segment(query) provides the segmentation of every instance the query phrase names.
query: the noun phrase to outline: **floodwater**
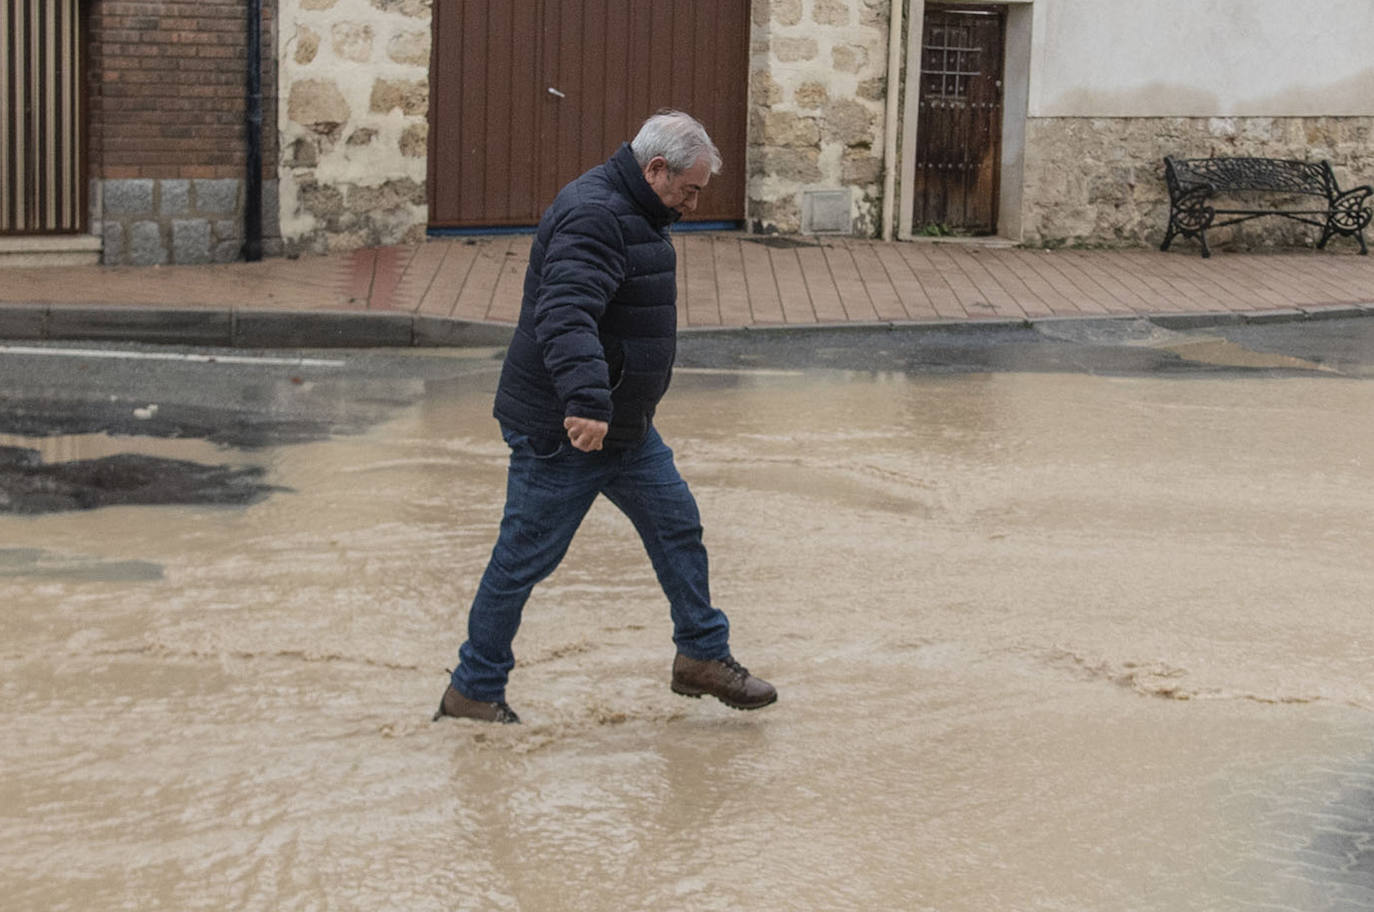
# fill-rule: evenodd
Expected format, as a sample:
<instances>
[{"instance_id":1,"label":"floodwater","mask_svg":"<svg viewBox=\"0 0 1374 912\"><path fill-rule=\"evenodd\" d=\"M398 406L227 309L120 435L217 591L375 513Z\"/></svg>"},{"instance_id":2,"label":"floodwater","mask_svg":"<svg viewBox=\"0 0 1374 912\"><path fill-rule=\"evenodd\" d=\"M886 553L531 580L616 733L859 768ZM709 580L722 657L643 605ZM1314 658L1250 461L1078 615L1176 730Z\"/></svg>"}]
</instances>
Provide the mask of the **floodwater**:
<instances>
[{"instance_id":1,"label":"floodwater","mask_svg":"<svg viewBox=\"0 0 1374 912\"><path fill-rule=\"evenodd\" d=\"M749 714L670 693L667 608L627 520L598 503L558 573L537 590L526 611L509 698L524 726L431 719L500 516L505 451L488 413L495 368L458 383L434 383L421 401L362 434L243 452L183 441L142 444L161 455L262 466L282 492L246 507L126 507L0 520L0 726L0 894L5 910L117 909L694 910L1186 910L1358 908L1374 891L1367 846L1374 835L1374 431L1371 382L1319 372L1146 378L1044 373L928 375L830 370L687 370L678 375L658 420L703 508L716 601L732 615L735 655L780 688L777 705ZM70 459L117 449L107 437L65 442Z\"/></svg>"}]
</instances>

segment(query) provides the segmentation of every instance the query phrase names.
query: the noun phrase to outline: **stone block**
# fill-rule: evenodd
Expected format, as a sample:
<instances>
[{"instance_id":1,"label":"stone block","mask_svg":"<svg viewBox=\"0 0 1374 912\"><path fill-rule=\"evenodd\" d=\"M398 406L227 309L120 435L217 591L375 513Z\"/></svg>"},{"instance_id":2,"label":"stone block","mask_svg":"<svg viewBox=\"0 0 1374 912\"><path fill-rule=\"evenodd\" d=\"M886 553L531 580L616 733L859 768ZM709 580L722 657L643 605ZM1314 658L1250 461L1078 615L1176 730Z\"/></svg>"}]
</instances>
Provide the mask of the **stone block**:
<instances>
[{"instance_id":1,"label":"stone block","mask_svg":"<svg viewBox=\"0 0 1374 912\"><path fill-rule=\"evenodd\" d=\"M806 82L799 86L793 93L793 100L800 108L815 109L822 107L829 99L828 91L823 83L817 82Z\"/></svg>"},{"instance_id":2,"label":"stone block","mask_svg":"<svg viewBox=\"0 0 1374 912\"><path fill-rule=\"evenodd\" d=\"M759 69L754 71L751 75L751 102L757 105L772 106L782 103L783 98L783 87L776 81L768 70Z\"/></svg>"},{"instance_id":3,"label":"stone block","mask_svg":"<svg viewBox=\"0 0 1374 912\"><path fill-rule=\"evenodd\" d=\"M296 35L296 47L294 57L296 64L307 65L314 60L318 52L320 41L320 35L308 26L300 25Z\"/></svg>"},{"instance_id":4,"label":"stone block","mask_svg":"<svg viewBox=\"0 0 1374 912\"><path fill-rule=\"evenodd\" d=\"M886 78L880 76L861 82L857 89L857 97L874 102L884 102L886 98Z\"/></svg>"},{"instance_id":5,"label":"stone block","mask_svg":"<svg viewBox=\"0 0 1374 912\"><path fill-rule=\"evenodd\" d=\"M870 154L867 150L847 149L842 159L842 179L845 184L862 186L880 182L883 172L883 163L881 157Z\"/></svg>"},{"instance_id":6,"label":"stone block","mask_svg":"<svg viewBox=\"0 0 1374 912\"><path fill-rule=\"evenodd\" d=\"M851 9L847 0L813 0L812 19L816 24L826 26L846 26L850 24Z\"/></svg>"},{"instance_id":7,"label":"stone block","mask_svg":"<svg viewBox=\"0 0 1374 912\"><path fill-rule=\"evenodd\" d=\"M508 346L514 334L514 327L509 325L475 322L444 317L417 315L414 319L414 342L415 346L438 347L456 347L499 348Z\"/></svg>"},{"instance_id":8,"label":"stone block","mask_svg":"<svg viewBox=\"0 0 1374 912\"><path fill-rule=\"evenodd\" d=\"M168 254L162 234L162 226L157 221L137 221L128 227L128 254L126 262L139 266L163 265L168 261Z\"/></svg>"},{"instance_id":9,"label":"stone block","mask_svg":"<svg viewBox=\"0 0 1374 912\"><path fill-rule=\"evenodd\" d=\"M1292 322L1300 321L1306 319L1306 315L1300 310L1296 308L1275 308L1277 309L1244 313L1243 316L1246 323L1255 324L1262 324Z\"/></svg>"},{"instance_id":10,"label":"stone block","mask_svg":"<svg viewBox=\"0 0 1374 912\"><path fill-rule=\"evenodd\" d=\"M822 139L828 142L838 142L846 146L872 145L876 142L877 114L860 102L849 99L837 99L826 105L821 119Z\"/></svg>"},{"instance_id":11,"label":"stone block","mask_svg":"<svg viewBox=\"0 0 1374 912\"><path fill-rule=\"evenodd\" d=\"M283 163L286 168L313 168L318 165L319 157L319 150L317 141L310 137L298 137L287 148Z\"/></svg>"},{"instance_id":12,"label":"stone block","mask_svg":"<svg viewBox=\"0 0 1374 912\"><path fill-rule=\"evenodd\" d=\"M232 179L199 179L194 181L195 197L195 211L204 216L225 215L232 215L238 212L240 180Z\"/></svg>"},{"instance_id":13,"label":"stone block","mask_svg":"<svg viewBox=\"0 0 1374 912\"><path fill-rule=\"evenodd\" d=\"M406 127L401 136L398 144L399 150L404 157L411 158L424 158L428 153L427 141L428 137L428 123L417 123Z\"/></svg>"},{"instance_id":14,"label":"stone block","mask_svg":"<svg viewBox=\"0 0 1374 912\"><path fill-rule=\"evenodd\" d=\"M387 181L377 186L354 186L348 194L348 207L357 213L374 213L391 210L408 205L425 205L427 201L427 193L424 185L408 178L402 178Z\"/></svg>"},{"instance_id":15,"label":"stone block","mask_svg":"<svg viewBox=\"0 0 1374 912\"><path fill-rule=\"evenodd\" d=\"M211 234L210 223L204 219L172 220L172 254L174 263L182 265L207 263L211 261Z\"/></svg>"},{"instance_id":16,"label":"stone block","mask_svg":"<svg viewBox=\"0 0 1374 912\"><path fill-rule=\"evenodd\" d=\"M397 63L428 67L430 56L431 38L429 30L399 32L391 37L387 45L387 57Z\"/></svg>"},{"instance_id":17,"label":"stone block","mask_svg":"<svg viewBox=\"0 0 1374 912\"><path fill-rule=\"evenodd\" d=\"M346 139L346 145L353 147L359 147L368 145L378 136L378 132L375 128L365 127L353 131Z\"/></svg>"},{"instance_id":18,"label":"stone block","mask_svg":"<svg viewBox=\"0 0 1374 912\"><path fill-rule=\"evenodd\" d=\"M239 239L240 235L239 229L240 223L236 220L216 220L213 225L213 238L218 241Z\"/></svg>"},{"instance_id":19,"label":"stone block","mask_svg":"<svg viewBox=\"0 0 1374 912\"><path fill-rule=\"evenodd\" d=\"M411 18L422 19L429 19L432 13L432 4L435 0L370 0L373 7L384 12L397 14Z\"/></svg>"},{"instance_id":20,"label":"stone block","mask_svg":"<svg viewBox=\"0 0 1374 912\"><path fill-rule=\"evenodd\" d=\"M763 113L760 139L764 145L814 147L819 143L821 135L820 127L814 118L803 117L791 112L768 110Z\"/></svg>"},{"instance_id":21,"label":"stone block","mask_svg":"<svg viewBox=\"0 0 1374 912\"><path fill-rule=\"evenodd\" d=\"M771 44L773 52L779 62L797 62L814 60L818 53L818 44L813 38L800 38L776 37Z\"/></svg>"},{"instance_id":22,"label":"stone block","mask_svg":"<svg viewBox=\"0 0 1374 912\"><path fill-rule=\"evenodd\" d=\"M106 214L125 216L151 216L154 211L154 181L150 179L117 179L105 181L102 190L103 207Z\"/></svg>"},{"instance_id":23,"label":"stone block","mask_svg":"<svg viewBox=\"0 0 1374 912\"><path fill-rule=\"evenodd\" d=\"M860 0L858 8L860 25L872 28L886 30L890 22L891 8L890 0Z\"/></svg>"},{"instance_id":24,"label":"stone block","mask_svg":"<svg viewBox=\"0 0 1374 912\"><path fill-rule=\"evenodd\" d=\"M857 73L868 64L868 51L864 46L842 45L832 48L832 62L835 69L840 72L851 73Z\"/></svg>"},{"instance_id":25,"label":"stone block","mask_svg":"<svg viewBox=\"0 0 1374 912\"><path fill-rule=\"evenodd\" d=\"M366 63L372 58L373 32L371 26L365 23L349 22L340 22L333 25L331 32L331 40L334 53L339 59L360 63Z\"/></svg>"},{"instance_id":26,"label":"stone block","mask_svg":"<svg viewBox=\"0 0 1374 912\"><path fill-rule=\"evenodd\" d=\"M301 80L291 85L287 103L287 118L318 133L331 133L350 119L351 109L343 94L331 80Z\"/></svg>"},{"instance_id":27,"label":"stone block","mask_svg":"<svg viewBox=\"0 0 1374 912\"><path fill-rule=\"evenodd\" d=\"M1315 305L1301 308L1308 318L1312 320L1325 320L1363 317L1365 313L1364 309L1357 305Z\"/></svg>"},{"instance_id":28,"label":"stone block","mask_svg":"<svg viewBox=\"0 0 1374 912\"><path fill-rule=\"evenodd\" d=\"M428 114L429 94L429 86L427 80L402 80L378 79L374 84L370 95L369 108L374 113L385 114L399 108L404 115L421 116Z\"/></svg>"},{"instance_id":29,"label":"stone block","mask_svg":"<svg viewBox=\"0 0 1374 912\"><path fill-rule=\"evenodd\" d=\"M413 339L413 316L407 313L316 312L240 311L235 318L233 345L241 347L346 347L411 346Z\"/></svg>"},{"instance_id":30,"label":"stone block","mask_svg":"<svg viewBox=\"0 0 1374 912\"><path fill-rule=\"evenodd\" d=\"M750 173L756 176L774 177L802 184L811 184L820 182L823 176L819 166L819 151L816 147L806 148L777 148L767 147L757 151L751 159Z\"/></svg>"},{"instance_id":31,"label":"stone block","mask_svg":"<svg viewBox=\"0 0 1374 912\"><path fill-rule=\"evenodd\" d=\"M802 19L802 0L753 0L752 6L754 24L761 27L766 26L770 23L784 26L797 25Z\"/></svg>"},{"instance_id":32,"label":"stone block","mask_svg":"<svg viewBox=\"0 0 1374 912\"><path fill-rule=\"evenodd\" d=\"M168 309L96 307L53 307L48 316L47 338L58 339L97 339L224 346L230 343L231 316L228 310L210 309Z\"/></svg>"},{"instance_id":33,"label":"stone block","mask_svg":"<svg viewBox=\"0 0 1374 912\"><path fill-rule=\"evenodd\" d=\"M48 308L45 304L17 302L0 302L0 338L12 340L33 340L46 338L45 330Z\"/></svg>"},{"instance_id":34,"label":"stone block","mask_svg":"<svg viewBox=\"0 0 1374 912\"><path fill-rule=\"evenodd\" d=\"M794 196L788 196L780 199L768 200L755 199L751 201L750 212L754 233L792 233L799 230L801 223L800 209Z\"/></svg>"},{"instance_id":35,"label":"stone block","mask_svg":"<svg viewBox=\"0 0 1374 912\"><path fill-rule=\"evenodd\" d=\"M241 258L243 242L237 239L219 241L215 244L213 252L213 262L221 264L235 262ZM265 250L263 255L268 255Z\"/></svg>"},{"instance_id":36,"label":"stone block","mask_svg":"<svg viewBox=\"0 0 1374 912\"><path fill-rule=\"evenodd\" d=\"M262 224L264 238L271 237L277 238L281 237L280 216L280 186L278 180L272 179L263 182Z\"/></svg>"},{"instance_id":37,"label":"stone block","mask_svg":"<svg viewBox=\"0 0 1374 912\"><path fill-rule=\"evenodd\" d=\"M1148 318L1150 323L1161 328L1180 331L1217 326L1234 325L1243 322L1242 316L1236 312L1220 311L1216 312L1165 314L1154 314Z\"/></svg>"},{"instance_id":38,"label":"stone block","mask_svg":"<svg viewBox=\"0 0 1374 912\"><path fill-rule=\"evenodd\" d=\"M159 182L159 214L165 217L175 217L189 215L190 207L190 182L185 179L164 179Z\"/></svg>"},{"instance_id":39,"label":"stone block","mask_svg":"<svg viewBox=\"0 0 1374 912\"><path fill-rule=\"evenodd\" d=\"M116 221L107 220L103 222L102 231L103 247L102 262L106 265L121 265L124 261L125 250L124 237L125 233L123 225Z\"/></svg>"}]
</instances>

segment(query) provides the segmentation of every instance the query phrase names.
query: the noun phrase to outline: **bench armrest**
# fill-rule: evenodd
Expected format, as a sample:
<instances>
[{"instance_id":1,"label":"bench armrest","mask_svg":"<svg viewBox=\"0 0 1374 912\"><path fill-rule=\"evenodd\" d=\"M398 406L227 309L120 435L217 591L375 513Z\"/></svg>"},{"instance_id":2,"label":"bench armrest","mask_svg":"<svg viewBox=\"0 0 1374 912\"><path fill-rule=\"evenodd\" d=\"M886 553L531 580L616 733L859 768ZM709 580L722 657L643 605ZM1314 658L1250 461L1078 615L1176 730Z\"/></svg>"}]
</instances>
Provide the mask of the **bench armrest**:
<instances>
[{"instance_id":1,"label":"bench armrest","mask_svg":"<svg viewBox=\"0 0 1374 912\"><path fill-rule=\"evenodd\" d=\"M1211 224L1215 216L1215 210L1206 204L1213 192L1210 186L1193 184L1181 189L1180 193L1171 201L1170 219L1172 224L1179 228L1190 232L1205 229Z\"/></svg>"},{"instance_id":2,"label":"bench armrest","mask_svg":"<svg viewBox=\"0 0 1374 912\"><path fill-rule=\"evenodd\" d=\"M1362 185L1338 193L1332 200L1333 206L1349 197L1357 197L1359 202L1374 193L1374 188L1369 185Z\"/></svg>"},{"instance_id":3,"label":"bench armrest","mask_svg":"<svg viewBox=\"0 0 1374 912\"><path fill-rule=\"evenodd\" d=\"M1374 212L1364 203L1374 191L1368 184L1340 192L1331 202L1331 209L1328 219L1328 225L1344 232L1358 232L1368 226L1374 217Z\"/></svg>"}]
</instances>

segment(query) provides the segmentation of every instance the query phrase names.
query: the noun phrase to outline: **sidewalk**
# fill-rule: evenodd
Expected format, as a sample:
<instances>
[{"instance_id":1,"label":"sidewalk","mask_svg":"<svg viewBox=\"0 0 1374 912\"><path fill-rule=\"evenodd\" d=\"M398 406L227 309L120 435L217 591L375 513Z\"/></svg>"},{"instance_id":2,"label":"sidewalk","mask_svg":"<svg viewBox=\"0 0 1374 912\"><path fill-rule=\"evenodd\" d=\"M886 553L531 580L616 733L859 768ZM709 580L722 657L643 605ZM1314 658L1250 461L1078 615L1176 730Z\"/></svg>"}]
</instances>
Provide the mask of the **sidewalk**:
<instances>
[{"instance_id":1,"label":"sidewalk","mask_svg":"<svg viewBox=\"0 0 1374 912\"><path fill-rule=\"evenodd\" d=\"M1179 241L1168 254L1151 249L1046 251L933 240L889 243L862 239L679 233L674 237L678 252L679 320L683 329L806 327L845 325L924 327L1019 325L1060 318L1144 317L1175 327L1374 314L1374 257L1360 257L1338 239L1325 251L1241 254L1221 250L1205 261L1194 245ZM504 344L517 317L530 235L433 239L421 245L374 248L333 255L207 266L11 268L0 270L0 339L105 339L246 347Z\"/></svg>"}]
</instances>

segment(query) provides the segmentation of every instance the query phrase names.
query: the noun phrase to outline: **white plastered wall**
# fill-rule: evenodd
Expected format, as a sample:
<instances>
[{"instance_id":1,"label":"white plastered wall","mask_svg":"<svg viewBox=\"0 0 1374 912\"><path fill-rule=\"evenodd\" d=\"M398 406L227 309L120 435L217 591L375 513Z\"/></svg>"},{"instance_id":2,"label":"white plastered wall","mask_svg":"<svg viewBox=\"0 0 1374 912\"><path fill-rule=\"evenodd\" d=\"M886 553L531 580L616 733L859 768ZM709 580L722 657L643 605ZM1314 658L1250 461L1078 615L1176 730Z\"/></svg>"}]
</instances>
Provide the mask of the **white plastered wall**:
<instances>
[{"instance_id":1,"label":"white plastered wall","mask_svg":"<svg viewBox=\"0 0 1374 912\"><path fill-rule=\"evenodd\" d=\"M1037 0L1035 13L1029 115L1033 117L1095 117L1366 116L1374 114L1374 1L1361 0Z\"/></svg>"}]
</instances>

